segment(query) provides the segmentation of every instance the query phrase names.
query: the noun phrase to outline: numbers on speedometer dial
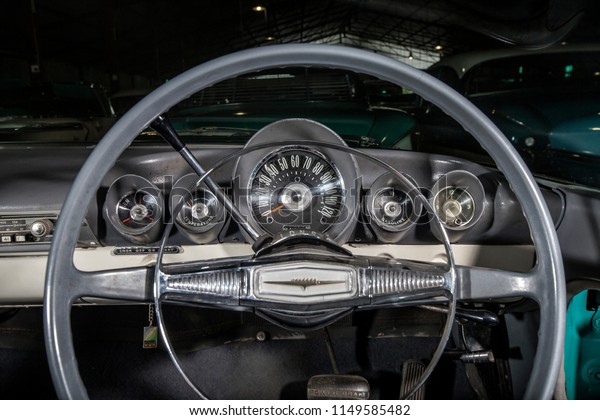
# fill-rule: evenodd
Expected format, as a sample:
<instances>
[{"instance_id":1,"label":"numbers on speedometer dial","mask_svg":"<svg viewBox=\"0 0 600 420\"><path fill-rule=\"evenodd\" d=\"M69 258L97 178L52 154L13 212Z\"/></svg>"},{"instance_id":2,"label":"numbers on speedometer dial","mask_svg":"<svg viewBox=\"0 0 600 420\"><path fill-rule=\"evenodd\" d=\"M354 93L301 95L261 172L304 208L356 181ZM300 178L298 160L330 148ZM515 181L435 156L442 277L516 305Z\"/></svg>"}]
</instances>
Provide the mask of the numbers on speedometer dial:
<instances>
[{"instance_id":1,"label":"numbers on speedometer dial","mask_svg":"<svg viewBox=\"0 0 600 420\"><path fill-rule=\"evenodd\" d=\"M339 220L344 202L344 188L342 180L336 168L321 154L311 150L299 148L286 148L269 155L256 167L250 180L250 202L252 213L263 229L270 235L302 233L323 233Z\"/></svg>"}]
</instances>

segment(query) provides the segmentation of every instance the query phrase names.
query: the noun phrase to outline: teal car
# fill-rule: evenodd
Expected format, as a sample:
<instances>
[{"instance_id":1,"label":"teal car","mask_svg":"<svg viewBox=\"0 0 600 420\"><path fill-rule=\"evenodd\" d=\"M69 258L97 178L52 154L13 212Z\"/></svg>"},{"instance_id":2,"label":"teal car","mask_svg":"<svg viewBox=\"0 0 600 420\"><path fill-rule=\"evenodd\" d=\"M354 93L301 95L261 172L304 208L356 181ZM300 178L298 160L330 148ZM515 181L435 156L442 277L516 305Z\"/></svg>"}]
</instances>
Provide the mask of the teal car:
<instances>
[{"instance_id":1,"label":"teal car","mask_svg":"<svg viewBox=\"0 0 600 420\"><path fill-rule=\"evenodd\" d=\"M169 115L179 135L201 138L223 136L231 142L243 143L247 140L248 134L258 130L270 123L287 117L305 118L317 121L339 133L349 145L365 147L406 148L410 143L410 135L415 125L415 119L403 110L370 105L368 93L359 74L349 72L315 68L289 68L282 70L248 74L216 84L192 96L178 105Z\"/></svg>"},{"instance_id":2,"label":"teal car","mask_svg":"<svg viewBox=\"0 0 600 420\"><path fill-rule=\"evenodd\" d=\"M597 45L576 47L566 45L543 50L531 51L513 49L458 55L441 61L430 68L429 72L445 81L467 97L490 117L509 139L536 173L549 177L569 180L573 183L596 187L600 186L600 173L596 170L600 159L600 50ZM466 153L484 153L466 132L450 122L448 117L436 110L428 109L420 113L421 135L416 145L422 150L437 151L460 150Z\"/></svg>"}]
</instances>

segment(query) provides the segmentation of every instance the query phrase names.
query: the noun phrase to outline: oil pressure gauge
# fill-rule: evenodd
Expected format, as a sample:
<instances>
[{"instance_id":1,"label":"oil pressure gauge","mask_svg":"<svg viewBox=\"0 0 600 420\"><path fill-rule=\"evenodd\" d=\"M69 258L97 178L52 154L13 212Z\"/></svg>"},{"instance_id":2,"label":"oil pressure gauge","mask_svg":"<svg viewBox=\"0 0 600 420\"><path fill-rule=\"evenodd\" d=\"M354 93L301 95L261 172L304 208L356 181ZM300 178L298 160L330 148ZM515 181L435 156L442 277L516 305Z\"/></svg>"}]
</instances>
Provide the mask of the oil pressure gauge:
<instances>
[{"instance_id":1,"label":"oil pressure gauge","mask_svg":"<svg viewBox=\"0 0 600 420\"><path fill-rule=\"evenodd\" d=\"M175 216L175 222L180 232L189 239L196 243L208 243L214 240L218 235L222 229L226 220L226 212L224 207L214 194L206 188L204 184L196 185L198 177L190 174L180 179L174 186L170 198L171 211Z\"/></svg>"}]
</instances>

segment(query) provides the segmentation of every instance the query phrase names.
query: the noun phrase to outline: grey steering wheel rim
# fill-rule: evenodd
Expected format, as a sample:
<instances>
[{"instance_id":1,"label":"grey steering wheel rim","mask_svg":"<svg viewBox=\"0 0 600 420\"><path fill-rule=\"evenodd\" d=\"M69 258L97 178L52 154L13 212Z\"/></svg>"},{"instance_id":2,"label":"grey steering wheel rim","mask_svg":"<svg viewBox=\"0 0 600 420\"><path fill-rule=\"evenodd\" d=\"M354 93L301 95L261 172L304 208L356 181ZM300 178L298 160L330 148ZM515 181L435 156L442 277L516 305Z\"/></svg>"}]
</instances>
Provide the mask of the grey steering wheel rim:
<instances>
[{"instance_id":1,"label":"grey steering wheel rim","mask_svg":"<svg viewBox=\"0 0 600 420\"><path fill-rule=\"evenodd\" d=\"M473 135L488 152L507 179L518 198L529 224L538 259L535 269L537 279L544 279L544 284L537 286L541 315L537 351L524 398L537 399L551 398L561 365L565 325L565 280L560 248L552 219L536 182L517 152L505 137L485 115L453 89L423 72L384 56L348 47L320 45L277 45L234 53L197 66L164 84L137 104L113 126L91 154L81 169L65 201L55 230L53 243L48 259L44 303L44 327L49 366L58 398L81 399L89 398L78 370L70 325L70 309L74 299L72 293L63 293L77 281L73 263L73 255L81 225L87 211L87 205L94 197L102 179L139 132L158 116L194 92L226 79L245 73L274 67L295 66L323 66L365 73L406 87L442 109Z\"/></svg>"}]
</instances>

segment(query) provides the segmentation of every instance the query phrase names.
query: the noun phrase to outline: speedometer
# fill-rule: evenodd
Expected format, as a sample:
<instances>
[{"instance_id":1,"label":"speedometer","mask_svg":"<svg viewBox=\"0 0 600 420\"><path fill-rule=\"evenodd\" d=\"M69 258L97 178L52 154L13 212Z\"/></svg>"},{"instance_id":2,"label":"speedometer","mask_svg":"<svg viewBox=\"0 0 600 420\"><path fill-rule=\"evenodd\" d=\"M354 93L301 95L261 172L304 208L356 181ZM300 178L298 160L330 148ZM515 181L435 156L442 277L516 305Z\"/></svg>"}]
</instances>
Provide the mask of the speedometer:
<instances>
[{"instance_id":1,"label":"speedometer","mask_svg":"<svg viewBox=\"0 0 600 420\"><path fill-rule=\"evenodd\" d=\"M344 203L344 186L341 176L333 164L321 153L305 148L293 147L278 150L262 160L252 173L249 188L251 213L265 231L273 236L283 233L290 235L297 233L324 233L339 219Z\"/></svg>"}]
</instances>

